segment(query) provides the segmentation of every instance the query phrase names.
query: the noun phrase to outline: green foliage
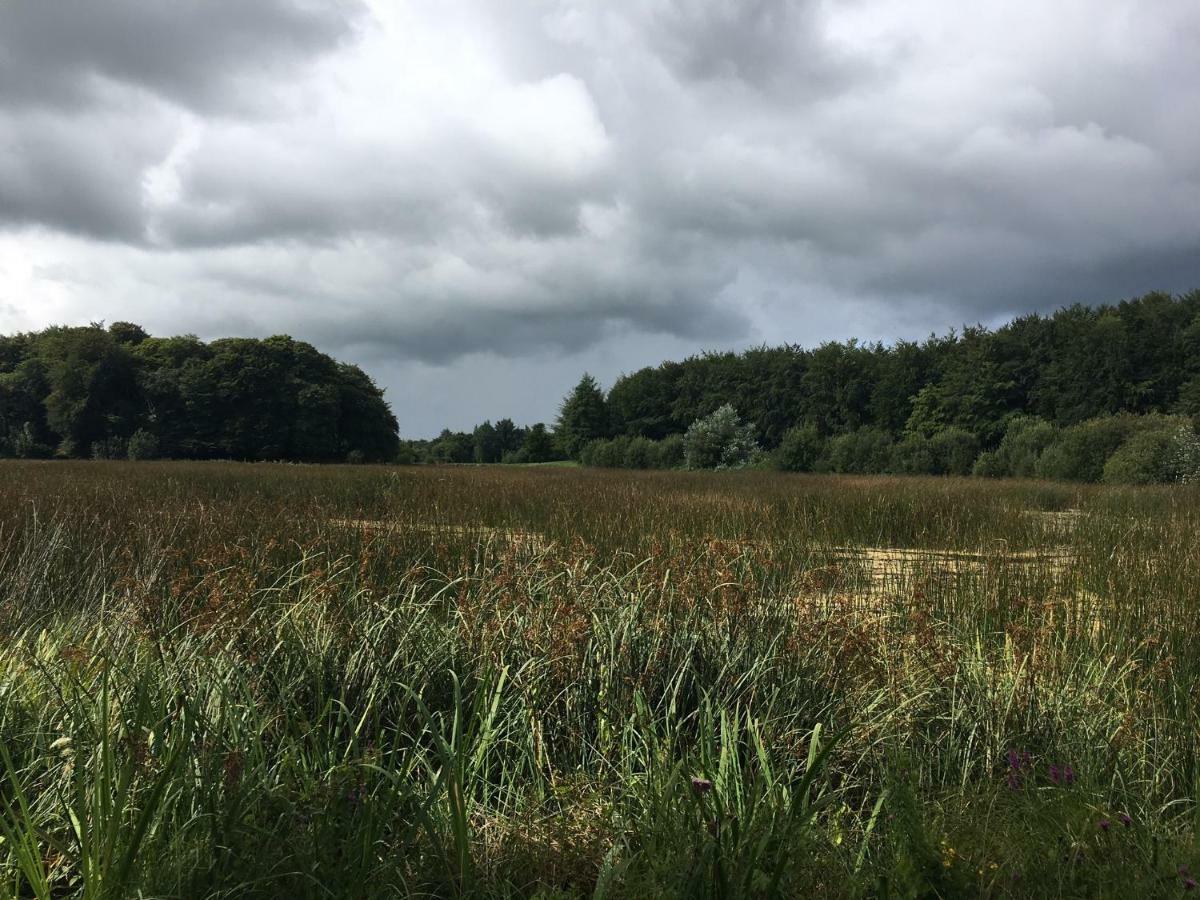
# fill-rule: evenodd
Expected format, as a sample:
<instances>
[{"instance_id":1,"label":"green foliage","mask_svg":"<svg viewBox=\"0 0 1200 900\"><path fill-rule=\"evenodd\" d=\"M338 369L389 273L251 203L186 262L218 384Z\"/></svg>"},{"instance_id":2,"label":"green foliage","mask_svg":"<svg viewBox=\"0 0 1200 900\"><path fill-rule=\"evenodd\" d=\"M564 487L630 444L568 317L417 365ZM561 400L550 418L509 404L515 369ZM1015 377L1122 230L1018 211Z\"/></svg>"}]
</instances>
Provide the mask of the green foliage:
<instances>
[{"instance_id":1,"label":"green foliage","mask_svg":"<svg viewBox=\"0 0 1200 900\"><path fill-rule=\"evenodd\" d=\"M1155 430L1136 433L1123 443L1105 462L1102 474L1102 482L1109 484L1147 484L1162 483L1170 480L1168 470L1174 443L1174 433L1167 430Z\"/></svg>"},{"instance_id":2,"label":"green foliage","mask_svg":"<svg viewBox=\"0 0 1200 900\"><path fill-rule=\"evenodd\" d=\"M0 445L6 445L6 453L22 458L45 457L51 455L51 445L56 443L47 426L44 399L50 390L46 364L41 360L29 357L31 342L27 335L14 338L0 338L0 349L7 361L0 368Z\"/></svg>"},{"instance_id":3,"label":"green foliage","mask_svg":"<svg viewBox=\"0 0 1200 900\"><path fill-rule=\"evenodd\" d=\"M996 451L984 451L977 458L972 470L973 475L981 477L996 478L1003 477L1007 474Z\"/></svg>"},{"instance_id":4,"label":"green foliage","mask_svg":"<svg viewBox=\"0 0 1200 900\"><path fill-rule=\"evenodd\" d=\"M36 336L30 347L31 356L42 362L48 392L42 399L47 427L57 438L60 445L89 450L96 445L103 447L110 441L126 437L131 430L128 425L138 416L138 394L134 361L127 348L99 325L80 328L50 328Z\"/></svg>"},{"instance_id":5,"label":"green foliage","mask_svg":"<svg viewBox=\"0 0 1200 900\"><path fill-rule=\"evenodd\" d=\"M461 432L455 432L445 429L431 444L428 451L428 458L430 462L439 463L455 463L459 464L473 462L475 453L475 439L473 435Z\"/></svg>"},{"instance_id":6,"label":"green foliage","mask_svg":"<svg viewBox=\"0 0 1200 900\"><path fill-rule=\"evenodd\" d=\"M1200 469L1195 432L1189 420L1183 417L1148 416L1138 423L1139 427L1106 461L1101 480L1111 484L1146 484L1184 482L1191 481Z\"/></svg>"},{"instance_id":7,"label":"green foliage","mask_svg":"<svg viewBox=\"0 0 1200 900\"><path fill-rule=\"evenodd\" d=\"M1128 437L1132 431L1132 422L1129 418L1117 419L1105 417L1087 421L1063 430L1043 453L1037 462L1036 473L1041 478L1095 482L1100 481L1104 466L1108 458Z\"/></svg>"},{"instance_id":8,"label":"green foliage","mask_svg":"<svg viewBox=\"0 0 1200 900\"><path fill-rule=\"evenodd\" d=\"M683 439L684 460L688 469L739 468L751 462L758 452L753 425L742 422L732 405L726 404L708 415L692 423Z\"/></svg>"},{"instance_id":9,"label":"green foliage","mask_svg":"<svg viewBox=\"0 0 1200 900\"><path fill-rule=\"evenodd\" d=\"M677 468L683 464L683 439L676 434L659 442L640 437L631 437L622 435L611 439L594 441L585 446L579 460L586 466L602 468L651 469Z\"/></svg>"},{"instance_id":10,"label":"green foliage","mask_svg":"<svg viewBox=\"0 0 1200 900\"><path fill-rule=\"evenodd\" d=\"M503 458L504 447L498 437L495 429L488 420L474 428L473 437L473 460L477 463L497 463Z\"/></svg>"},{"instance_id":11,"label":"green foliage","mask_svg":"<svg viewBox=\"0 0 1200 900\"><path fill-rule=\"evenodd\" d=\"M1200 436L1193 425L1189 423L1180 425L1174 434L1167 473L1171 479L1180 483L1194 483L1200 479Z\"/></svg>"},{"instance_id":12,"label":"green foliage","mask_svg":"<svg viewBox=\"0 0 1200 900\"><path fill-rule=\"evenodd\" d=\"M653 458L654 468L665 469L681 468L684 464L685 455L684 439L682 435L674 434L666 437L656 443Z\"/></svg>"},{"instance_id":13,"label":"green foliage","mask_svg":"<svg viewBox=\"0 0 1200 900\"><path fill-rule=\"evenodd\" d=\"M629 438L625 449L623 467L631 469L647 469L656 467L655 442L641 436Z\"/></svg>"},{"instance_id":14,"label":"green foliage","mask_svg":"<svg viewBox=\"0 0 1200 900\"><path fill-rule=\"evenodd\" d=\"M1200 375L1191 378L1180 387L1178 397L1172 408L1173 412L1193 417L1200 416Z\"/></svg>"},{"instance_id":15,"label":"green foliage","mask_svg":"<svg viewBox=\"0 0 1200 900\"><path fill-rule=\"evenodd\" d=\"M149 339L150 335L138 324L126 322L113 322L108 329L109 333L118 344L135 346Z\"/></svg>"},{"instance_id":16,"label":"green foliage","mask_svg":"<svg viewBox=\"0 0 1200 900\"><path fill-rule=\"evenodd\" d=\"M947 342L938 363L939 377L921 388L913 398L912 411L906 426L906 432L931 438L949 428L972 434L983 435L990 443L999 438L1000 425L1009 413L1021 408L1025 400L1014 372L1023 362L1018 354L1005 352L1008 335L1003 332L995 335L977 327L966 329L954 342Z\"/></svg>"},{"instance_id":17,"label":"green foliage","mask_svg":"<svg viewBox=\"0 0 1200 900\"><path fill-rule=\"evenodd\" d=\"M936 466L935 473L960 476L970 474L980 449L980 441L976 436L960 428L952 426L935 433L930 439L930 449Z\"/></svg>"},{"instance_id":18,"label":"green foliage","mask_svg":"<svg viewBox=\"0 0 1200 900\"><path fill-rule=\"evenodd\" d=\"M728 403L755 423L755 438L764 448L777 449L794 427L811 426L823 439L837 438L867 427L888 434L896 444L895 457L871 471L1035 476L1042 453L1053 443L1060 443L1042 467L1056 478L1099 480L1105 460L1116 448L1098 432L1090 436L1102 445L1075 464L1064 458L1079 448L1073 437L1061 444L1059 432L1087 421L1123 414L1200 413L1200 295L1199 291L1176 297L1156 293L1110 306L1064 308L1049 316L1025 315L992 332L977 326L919 343L902 341L895 344L827 343L809 350L794 346L752 348L742 353L706 353L621 376L608 394L613 432L655 439L683 432L688 423ZM794 465L810 466L806 450ZM794 455L791 449L776 457L776 463Z\"/></svg>"},{"instance_id":19,"label":"green foliage","mask_svg":"<svg viewBox=\"0 0 1200 900\"><path fill-rule=\"evenodd\" d=\"M504 418L495 422L485 421L469 432L455 432L445 429L434 440L412 440L404 442L401 451L394 459L402 464L427 463L438 464L493 463L516 464L537 464L563 459L555 446L554 435L541 422L527 428L515 425L511 419Z\"/></svg>"},{"instance_id":20,"label":"green foliage","mask_svg":"<svg viewBox=\"0 0 1200 900\"><path fill-rule=\"evenodd\" d=\"M384 397L384 393L369 375L355 365L338 363L331 387L336 393L338 412L335 444L339 452L360 451L368 462L387 462L395 456L398 446L398 425L396 419Z\"/></svg>"},{"instance_id":21,"label":"green foliage","mask_svg":"<svg viewBox=\"0 0 1200 900\"><path fill-rule=\"evenodd\" d=\"M584 466L604 468L620 468L624 466L625 450L630 439L625 436L612 439L598 439L590 442L581 450L579 459Z\"/></svg>"},{"instance_id":22,"label":"green foliage","mask_svg":"<svg viewBox=\"0 0 1200 900\"><path fill-rule=\"evenodd\" d=\"M932 447L931 439L921 434L909 434L894 445L891 458L891 471L902 474L913 475L932 475L937 473L938 466Z\"/></svg>"},{"instance_id":23,"label":"green foliage","mask_svg":"<svg viewBox=\"0 0 1200 900\"><path fill-rule=\"evenodd\" d=\"M936 431L930 436L911 432L893 446L889 470L902 474L919 475L966 475L971 473L980 451L980 443L976 436L960 428L949 426Z\"/></svg>"},{"instance_id":24,"label":"green foliage","mask_svg":"<svg viewBox=\"0 0 1200 900\"><path fill-rule=\"evenodd\" d=\"M501 460L507 454L514 453L520 450L525 442L526 430L515 425L511 418L503 418L496 422L494 428L496 443L499 447Z\"/></svg>"},{"instance_id":25,"label":"green foliage","mask_svg":"<svg viewBox=\"0 0 1200 900\"><path fill-rule=\"evenodd\" d=\"M913 401L919 390L937 375L931 368L943 351L943 342L931 340L923 344L900 340L890 348L877 348L869 410L869 421L893 433L901 433L912 414Z\"/></svg>"},{"instance_id":26,"label":"green foliage","mask_svg":"<svg viewBox=\"0 0 1200 900\"><path fill-rule=\"evenodd\" d=\"M129 458L128 449L128 443L125 439L115 436L111 436L91 444L90 456L94 460L124 460Z\"/></svg>"},{"instance_id":27,"label":"green foliage","mask_svg":"<svg viewBox=\"0 0 1200 900\"><path fill-rule=\"evenodd\" d=\"M266 459L337 461L356 451L369 460L391 460L399 449L396 422L379 389L360 368L337 363L308 344L281 335L263 340L227 339L205 344L192 337L154 338L132 323L115 323L107 329L97 324L79 328L54 327L38 333L0 339L0 429L14 455L13 434L30 427L22 439L23 453L53 445L63 457L121 458L132 435L141 431L157 440L156 454L167 457Z\"/></svg>"},{"instance_id":28,"label":"green foliage","mask_svg":"<svg viewBox=\"0 0 1200 900\"><path fill-rule=\"evenodd\" d=\"M159 456L159 443L157 437L151 432L142 427L133 433L128 441L127 452L128 458L132 461L152 460Z\"/></svg>"},{"instance_id":29,"label":"green foliage","mask_svg":"<svg viewBox=\"0 0 1200 900\"><path fill-rule=\"evenodd\" d=\"M891 435L881 429L865 427L834 438L829 443L825 459L820 464L820 470L838 473L859 474L888 472L892 460L893 444Z\"/></svg>"},{"instance_id":30,"label":"green foliage","mask_svg":"<svg viewBox=\"0 0 1200 900\"><path fill-rule=\"evenodd\" d=\"M418 449L413 441L401 441L396 455L393 461L398 465L412 465L420 461Z\"/></svg>"},{"instance_id":31,"label":"green foliage","mask_svg":"<svg viewBox=\"0 0 1200 900\"><path fill-rule=\"evenodd\" d=\"M490 421L486 421L474 428L473 437L474 445L473 458L476 463L498 463L504 461L514 461L516 455L524 445L526 437L526 430L517 427L510 418L498 420L494 427ZM541 461L527 459L530 454L526 453L519 461Z\"/></svg>"},{"instance_id":32,"label":"green foliage","mask_svg":"<svg viewBox=\"0 0 1200 900\"><path fill-rule=\"evenodd\" d=\"M656 368L647 368L618 379L609 392L607 402L612 426L626 434L658 440L674 432L682 431L686 423L681 424L674 417L671 410L676 396L675 373L677 368L670 363Z\"/></svg>"},{"instance_id":33,"label":"green foliage","mask_svg":"<svg viewBox=\"0 0 1200 900\"><path fill-rule=\"evenodd\" d=\"M1038 462L1042 454L1058 438L1058 429L1049 423L1035 417L1017 416L1009 420L1000 443L995 451L980 458L975 474L996 477L1010 476L1028 478L1036 475Z\"/></svg>"},{"instance_id":34,"label":"green foliage","mask_svg":"<svg viewBox=\"0 0 1200 900\"><path fill-rule=\"evenodd\" d=\"M609 437L609 418L604 396L593 376L585 374L575 388L564 400L560 408L555 431L556 440L561 451L570 458L578 459L583 448L594 440Z\"/></svg>"},{"instance_id":35,"label":"green foliage","mask_svg":"<svg viewBox=\"0 0 1200 900\"><path fill-rule=\"evenodd\" d=\"M775 450L772 457L775 467L782 471L805 472L814 471L825 452L827 442L814 425L806 424L789 429L784 435L779 447Z\"/></svg>"},{"instance_id":36,"label":"green foliage","mask_svg":"<svg viewBox=\"0 0 1200 900\"><path fill-rule=\"evenodd\" d=\"M1139 417L1127 414L1094 418L1063 430L1041 455L1036 465L1036 474L1043 478L1089 482L1100 482L1107 461L1129 438L1140 431L1160 430L1169 426L1166 417Z\"/></svg>"},{"instance_id":37,"label":"green foliage","mask_svg":"<svg viewBox=\"0 0 1200 900\"><path fill-rule=\"evenodd\" d=\"M52 449L38 440L36 431L32 422L26 422L21 426L12 430L9 434L7 445L13 457L26 459L46 459L53 455Z\"/></svg>"},{"instance_id":38,"label":"green foliage","mask_svg":"<svg viewBox=\"0 0 1200 900\"><path fill-rule=\"evenodd\" d=\"M549 432L543 423L538 423L529 428L519 452L522 454L521 462L534 463L548 462L556 458L553 436Z\"/></svg>"}]
</instances>

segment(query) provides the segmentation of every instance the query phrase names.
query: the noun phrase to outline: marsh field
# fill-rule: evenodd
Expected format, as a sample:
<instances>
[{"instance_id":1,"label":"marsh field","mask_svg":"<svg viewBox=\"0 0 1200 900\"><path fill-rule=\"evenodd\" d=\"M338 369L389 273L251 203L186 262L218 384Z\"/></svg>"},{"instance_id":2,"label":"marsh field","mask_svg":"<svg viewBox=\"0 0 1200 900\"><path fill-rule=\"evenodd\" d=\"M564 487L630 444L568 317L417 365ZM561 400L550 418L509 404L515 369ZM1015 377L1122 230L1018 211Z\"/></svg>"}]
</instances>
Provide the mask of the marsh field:
<instances>
[{"instance_id":1,"label":"marsh field","mask_svg":"<svg viewBox=\"0 0 1200 900\"><path fill-rule=\"evenodd\" d=\"M1200 487L1116 488L1031 482L742 473L621 472L544 467L329 467L239 464L6 462L0 466L0 897L714 897L927 897L1180 896L1200 869L1200 722L1195 698L1200 659Z\"/></svg>"}]
</instances>

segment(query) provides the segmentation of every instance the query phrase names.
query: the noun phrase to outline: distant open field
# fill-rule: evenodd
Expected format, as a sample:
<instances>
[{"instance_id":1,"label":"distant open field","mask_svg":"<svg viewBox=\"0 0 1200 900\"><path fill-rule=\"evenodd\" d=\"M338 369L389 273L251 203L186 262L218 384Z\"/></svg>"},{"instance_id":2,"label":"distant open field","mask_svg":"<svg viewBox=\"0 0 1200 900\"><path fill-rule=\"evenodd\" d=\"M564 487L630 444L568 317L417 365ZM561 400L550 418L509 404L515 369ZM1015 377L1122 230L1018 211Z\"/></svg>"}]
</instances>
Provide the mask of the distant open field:
<instances>
[{"instance_id":1,"label":"distant open field","mask_svg":"<svg viewBox=\"0 0 1200 900\"><path fill-rule=\"evenodd\" d=\"M0 477L0 897L919 897L1178 896L1200 869L1200 487L1126 488L956 479L629 472L551 467L322 467L240 464L3 462Z\"/></svg>"}]
</instances>

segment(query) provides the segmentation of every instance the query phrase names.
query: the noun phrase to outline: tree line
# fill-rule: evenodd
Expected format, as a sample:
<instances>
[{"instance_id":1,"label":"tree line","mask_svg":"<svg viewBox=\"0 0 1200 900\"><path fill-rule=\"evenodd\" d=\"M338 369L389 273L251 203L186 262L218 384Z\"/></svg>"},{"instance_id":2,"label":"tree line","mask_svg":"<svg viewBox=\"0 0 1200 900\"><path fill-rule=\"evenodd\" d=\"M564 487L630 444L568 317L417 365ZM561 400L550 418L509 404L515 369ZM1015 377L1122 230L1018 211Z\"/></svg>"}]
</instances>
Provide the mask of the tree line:
<instances>
[{"instance_id":1,"label":"tree line","mask_svg":"<svg viewBox=\"0 0 1200 900\"><path fill-rule=\"evenodd\" d=\"M283 335L262 339L229 338L206 343L193 336L153 337L137 324L118 322L110 326L52 327L41 331L0 337L0 456L82 458L167 458L313 461L394 461L400 449L397 422L380 389L359 367L337 362L308 344Z\"/></svg>"},{"instance_id":2,"label":"tree line","mask_svg":"<svg viewBox=\"0 0 1200 900\"><path fill-rule=\"evenodd\" d=\"M691 465L693 459L725 464L770 463L787 470L867 473L1022 475L1089 481L1163 481L1186 477L1200 408L1200 293L1177 296L1155 293L1113 305L1066 307L1049 316L1026 314L993 331L978 325L920 342L875 343L827 342L811 350L795 345L756 348L742 353L707 353L622 375L605 395L587 375L564 402L558 425L561 450L586 464L633 467ZM723 454L689 452L715 432L738 436L742 450L720 463Z\"/></svg>"},{"instance_id":3,"label":"tree line","mask_svg":"<svg viewBox=\"0 0 1200 900\"><path fill-rule=\"evenodd\" d=\"M1163 481L1189 477L1200 409L1200 295L1199 291L1179 296L1154 293L1113 305L1065 307L1050 315L1029 314L992 331L977 325L915 343L827 342L810 350L795 344L692 356L621 375L607 392L586 373L564 399L554 423L519 426L508 418L486 421L467 432L443 431L435 440L399 441L395 417L371 377L287 336L203 342L192 336L157 338L131 323L54 328L0 338L0 456L211 458L452 463L538 463L571 458L587 465L653 468L771 465L793 471L1034 476L1092 481Z\"/></svg>"},{"instance_id":4,"label":"tree line","mask_svg":"<svg viewBox=\"0 0 1200 900\"><path fill-rule=\"evenodd\" d=\"M497 463L543 463L569 458L561 449L554 433L543 422L526 427L518 426L508 417L493 424L489 419L468 432L457 432L445 429L433 440L410 440L403 443L398 460L403 463L465 464L470 463L488 464Z\"/></svg>"}]
</instances>

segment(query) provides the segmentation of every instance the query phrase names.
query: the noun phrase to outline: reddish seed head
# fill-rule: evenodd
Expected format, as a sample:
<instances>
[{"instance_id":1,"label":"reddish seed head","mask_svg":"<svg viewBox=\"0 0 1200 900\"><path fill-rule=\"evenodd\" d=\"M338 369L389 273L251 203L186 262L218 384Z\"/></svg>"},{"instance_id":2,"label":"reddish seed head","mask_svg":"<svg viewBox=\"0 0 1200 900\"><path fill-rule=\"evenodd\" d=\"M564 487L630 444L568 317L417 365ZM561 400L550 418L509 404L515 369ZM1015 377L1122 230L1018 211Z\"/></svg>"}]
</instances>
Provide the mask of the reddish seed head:
<instances>
[{"instance_id":1,"label":"reddish seed head","mask_svg":"<svg viewBox=\"0 0 1200 900\"><path fill-rule=\"evenodd\" d=\"M694 792L699 795L704 795L711 791L713 786L710 780L699 777L693 777L691 780L691 785Z\"/></svg>"}]
</instances>

